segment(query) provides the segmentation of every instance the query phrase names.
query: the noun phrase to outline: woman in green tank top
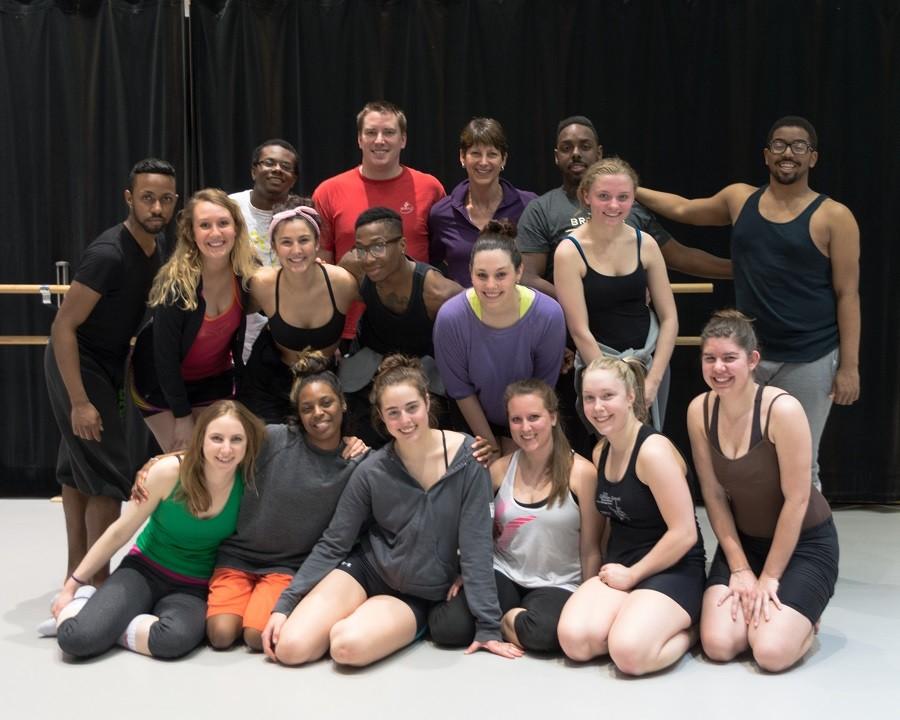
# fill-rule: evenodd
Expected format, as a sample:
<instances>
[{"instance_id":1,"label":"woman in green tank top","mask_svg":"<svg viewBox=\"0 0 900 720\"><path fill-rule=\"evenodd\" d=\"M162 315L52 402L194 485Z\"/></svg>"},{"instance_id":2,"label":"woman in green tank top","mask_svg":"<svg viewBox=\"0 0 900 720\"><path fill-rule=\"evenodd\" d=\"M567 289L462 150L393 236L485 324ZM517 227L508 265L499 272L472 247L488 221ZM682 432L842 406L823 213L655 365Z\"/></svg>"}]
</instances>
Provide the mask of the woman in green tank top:
<instances>
[{"instance_id":1,"label":"woman in green tank top","mask_svg":"<svg viewBox=\"0 0 900 720\"><path fill-rule=\"evenodd\" d=\"M212 405L198 417L190 445L183 458L167 457L154 464L146 477L147 500L139 504L131 500L125 507L120 518L100 537L64 585L52 608L60 648L77 657L96 656L118 643L134 651L155 657L172 658L186 654L203 641L208 585L219 543L234 532L245 481L252 482L254 464L265 434L263 424L240 403L225 400ZM147 520L147 524L121 565L96 592L90 583L93 576Z\"/></svg>"}]
</instances>

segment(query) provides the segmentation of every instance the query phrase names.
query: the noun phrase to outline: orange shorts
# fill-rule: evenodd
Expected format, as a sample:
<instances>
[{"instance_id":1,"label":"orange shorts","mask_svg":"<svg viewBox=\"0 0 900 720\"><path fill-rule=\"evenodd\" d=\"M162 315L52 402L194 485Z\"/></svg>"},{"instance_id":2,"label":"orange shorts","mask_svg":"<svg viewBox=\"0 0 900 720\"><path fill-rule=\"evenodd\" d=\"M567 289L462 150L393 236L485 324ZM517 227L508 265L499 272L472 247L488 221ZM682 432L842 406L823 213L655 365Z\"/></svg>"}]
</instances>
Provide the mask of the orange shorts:
<instances>
[{"instance_id":1,"label":"orange shorts","mask_svg":"<svg viewBox=\"0 0 900 720\"><path fill-rule=\"evenodd\" d=\"M293 575L282 573L272 573L260 575L230 568L217 568L210 581L208 600L207 618L222 614L234 614L243 618L243 628L251 628L262 632L281 593L293 579Z\"/></svg>"}]
</instances>

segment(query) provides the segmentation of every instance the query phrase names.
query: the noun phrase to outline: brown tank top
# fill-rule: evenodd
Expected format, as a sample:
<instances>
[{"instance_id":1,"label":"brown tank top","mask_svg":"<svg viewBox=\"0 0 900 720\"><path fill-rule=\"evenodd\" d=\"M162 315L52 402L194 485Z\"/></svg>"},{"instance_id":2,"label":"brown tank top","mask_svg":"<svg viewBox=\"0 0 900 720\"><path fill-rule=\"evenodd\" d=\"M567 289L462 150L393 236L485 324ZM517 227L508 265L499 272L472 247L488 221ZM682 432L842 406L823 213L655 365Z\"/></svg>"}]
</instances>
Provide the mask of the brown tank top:
<instances>
[{"instance_id":1,"label":"brown tank top","mask_svg":"<svg viewBox=\"0 0 900 720\"><path fill-rule=\"evenodd\" d=\"M738 530L746 535L761 538L772 538L784 500L780 480L780 473L776 448L769 438L769 424L772 404L780 397L789 393L780 393L771 401L764 433L761 428L761 404L763 387L759 386L755 397L749 448L744 455L733 459L726 457L721 451L717 430L718 422L719 398L715 399L710 416L709 407L709 392L704 399L704 417L705 427L711 450L711 462L717 478L727 495ZM802 526L803 530L820 524L831 516L830 506L820 491L813 486Z\"/></svg>"}]
</instances>

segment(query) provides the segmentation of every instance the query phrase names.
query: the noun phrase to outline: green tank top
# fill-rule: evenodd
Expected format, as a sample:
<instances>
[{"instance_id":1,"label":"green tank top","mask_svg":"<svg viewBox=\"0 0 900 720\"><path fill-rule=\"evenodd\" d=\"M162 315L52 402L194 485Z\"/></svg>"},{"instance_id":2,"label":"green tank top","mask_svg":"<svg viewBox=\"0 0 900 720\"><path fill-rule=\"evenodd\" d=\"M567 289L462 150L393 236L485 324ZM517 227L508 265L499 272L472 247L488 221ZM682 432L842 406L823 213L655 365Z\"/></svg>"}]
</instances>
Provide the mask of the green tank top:
<instances>
[{"instance_id":1,"label":"green tank top","mask_svg":"<svg viewBox=\"0 0 900 720\"><path fill-rule=\"evenodd\" d=\"M191 515L185 503L175 498L178 482L168 497L163 500L152 514L145 527L136 540L136 545L142 554L165 569L185 576L207 580L212 574L219 544L234 532L244 487L242 471L238 469L231 492L221 512L213 517L200 519Z\"/></svg>"}]
</instances>

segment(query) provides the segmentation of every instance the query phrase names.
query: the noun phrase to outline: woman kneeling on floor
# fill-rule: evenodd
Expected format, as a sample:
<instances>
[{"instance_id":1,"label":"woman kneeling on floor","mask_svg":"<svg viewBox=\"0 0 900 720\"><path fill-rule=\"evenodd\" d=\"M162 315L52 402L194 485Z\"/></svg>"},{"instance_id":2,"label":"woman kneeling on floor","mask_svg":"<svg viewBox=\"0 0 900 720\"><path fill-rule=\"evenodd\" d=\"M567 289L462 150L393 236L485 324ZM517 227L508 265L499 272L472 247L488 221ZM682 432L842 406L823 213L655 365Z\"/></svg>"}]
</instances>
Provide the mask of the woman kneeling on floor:
<instances>
[{"instance_id":1,"label":"woman kneeling on floor","mask_svg":"<svg viewBox=\"0 0 900 720\"><path fill-rule=\"evenodd\" d=\"M701 640L705 653L713 660L727 662L749 647L759 667L776 673L797 663L811 646L815 629L833 591L838 575L838 541L828 502L810 482L812 451L810 428L803 408L796 399L780 389L755 384L752 373L761 359L751 321L735 309L717 312L702 331L702 374L711 391L696 397L688 408L688 425L696 468L710 522L719 542L710 571L703 603Z\"/></svg>"},{"instance_id":2,"label":"woman kneeling on floor","mask_svg":"<svg viewBox=\"0 0 900 720\"><path fill-rule=\"evenodd\" d=\"M569 658L582 662L607 653L620 671L628 675L640 675L661 670L678 661L695 641L705 577L705 556L688 483L686 463L672 442L646 424L647 414L643 394L643 367L638 360L601 357L591 362L584 373L582 389L585 416L605 439L593 451L598 470L596 506L610 521L608 547L598 575L585 581L564 607L558 630L561 647Z\"/></svg>"},{"instance_id":3,"label":"woman kneeling on floor","mask_svg":"<svg viewBox=\"0 0 900 720\"><path fill-rule=\"evenodd\" d=\"M263 647L270 658L291 666L318 660L328 651L337 664L366 666L404 647L423 634L431 605L444 599L461 565L471 610L477 619L477 631L469 653L481 647L510 658L522 655L519 647L501 641L499 605L491 565L490 482L487 471L472 456L472 437L430 427L427 379L418 360L393 354L383 361L373 383L371 405L393 440L366 458L352 475L340 499L332 522L279 600L263 634ZM354 551L354 544L364 527L360 545Z\"/></svg>"}]
</instances>

